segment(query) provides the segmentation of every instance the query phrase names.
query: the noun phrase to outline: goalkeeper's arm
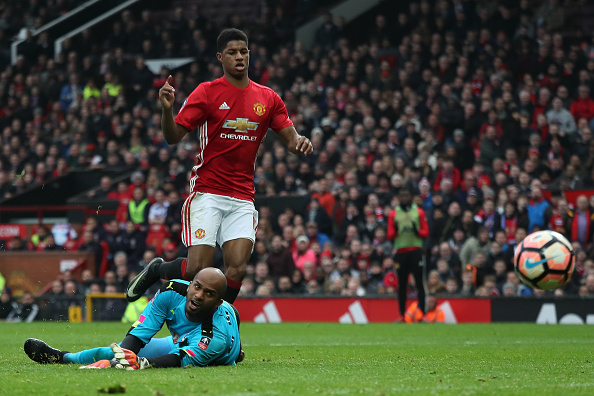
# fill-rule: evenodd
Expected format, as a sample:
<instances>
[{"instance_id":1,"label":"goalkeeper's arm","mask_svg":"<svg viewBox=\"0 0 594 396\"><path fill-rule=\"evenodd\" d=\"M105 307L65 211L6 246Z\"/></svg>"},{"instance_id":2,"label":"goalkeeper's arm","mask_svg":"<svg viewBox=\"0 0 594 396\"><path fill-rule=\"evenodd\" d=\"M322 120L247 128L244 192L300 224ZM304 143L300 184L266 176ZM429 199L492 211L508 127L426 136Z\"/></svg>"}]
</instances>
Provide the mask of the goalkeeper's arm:
<instances>
[{"instance_id":1,"label":"goalkeeper's arm","mask_svg":"<svg viewBox=\"0 0 594 396\"><path fill-rule=\"evenodd\" d=\"M148 367L160 368L181 367L182 359L178 354L167 354L147 359L150 366ZM140 367L143 368L149 368L147 367ZM139 358L139 364L141 359Z\"/></svg>"},{"instance_id":2,"label":"goalkeeper's arm","mask_svg":"<svg viewBox=\"0 0 594 396\"><path fill-rule=\"evenodd\" d=\"M176 367L181 367L181 357L177 354L167 354L148 359L139 357L137 358L140 369L151 367L159 368ZM144 343L139 338L129 333L122 342L120 346L137 354L144 345Z\"/></svg>"},{"instance_id":3,"label":"goalkeeper's arm","mask_svg":"<svg viewBox=\"0 0 594 396\"><path fill-rule=\"evenodd\" d=\"M181 367L182 359L178 354L166 354L150 358L142 357L138 357L136 353L117 344L113 343L110 347L114 353L111 366L121 369L132 370L146 369L153 367L158 368Z\"/></svg>"}]
</instances>

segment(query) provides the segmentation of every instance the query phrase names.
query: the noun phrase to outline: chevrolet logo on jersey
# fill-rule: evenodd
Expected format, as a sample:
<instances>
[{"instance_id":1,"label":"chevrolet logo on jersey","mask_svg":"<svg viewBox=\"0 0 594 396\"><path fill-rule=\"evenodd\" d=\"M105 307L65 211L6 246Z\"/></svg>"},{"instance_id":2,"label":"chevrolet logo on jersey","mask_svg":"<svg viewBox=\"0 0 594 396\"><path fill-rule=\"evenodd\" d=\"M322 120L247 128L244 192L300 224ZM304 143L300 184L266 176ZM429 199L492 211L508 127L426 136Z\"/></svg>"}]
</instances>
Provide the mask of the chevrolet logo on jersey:
<instances>
[{"instance_id":1,"label":"chevrolet logo on jersey","mask_svg":"<svg viewBox=\"0 0 594 396\"><path fill-rule=\"evenodd\" d=\"M251 122L245 118L238 118L235 120L226 120L222 127L223 128L227 128L236 130L236 131L245 133L249 130L256 130L260 123Z\"/></svg>"}]
</instances>

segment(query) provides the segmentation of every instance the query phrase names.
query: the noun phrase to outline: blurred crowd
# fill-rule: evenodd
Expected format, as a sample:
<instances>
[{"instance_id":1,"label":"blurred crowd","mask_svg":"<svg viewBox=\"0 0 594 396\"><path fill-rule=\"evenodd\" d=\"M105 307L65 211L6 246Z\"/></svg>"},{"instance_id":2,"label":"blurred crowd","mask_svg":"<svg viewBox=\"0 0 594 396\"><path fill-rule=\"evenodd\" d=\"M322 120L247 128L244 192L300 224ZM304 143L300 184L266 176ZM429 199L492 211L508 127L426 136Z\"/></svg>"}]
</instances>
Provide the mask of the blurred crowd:
<instances>
[{"instance_id":1,"label":"blurred crowd","mask_svg":"<svg viewBox=\"0 0 594 396\"><path fill-rule=\"evenodd\" d=\"M570 30L565 12L573 6L593 7L580 1L506 1L422 0L392 13L377 12L372 23L352 29L341 19L326 13L312 49L307 49L282 28L290 18L282 1L266 1L256 24L235 16L229 23L245 30L250 40L250 78L275 90L284 100L297 130L311 139L316 152L309 158L292 156L274 136L263 143L257 161L254 180L257 196L305 196L308 205L305 211L288 208L274 217L268 207L260 207L257 239L241 295L392 295L398 288L391 241L386 240L386 221L401 188L412 190L416 203L426 211L431 233L425 244L429 292L445 296L523 296L544 294L594 296L594 197L587 193L568 203L565 191L594 189L594 37ZM64 50L55 61L39 38L16 63L0 73L0 197L7 198L74 169L118 168L132 172L131 177L116 182L106 175L88 198L118 200L118 209L112 221L100 225L91 215L78 236L68 224L39 225L30 241L12 240L10 250L88 250L96 254L97 273L88 275L97 289L122 291L128 279L158 254L169 260L187 253L179 239L181 206L187 194L187 180L198 148L196 134L190 134L179 145L168 147L161 131L157 91L172 72L178 109L198 83L220 77L223 73L215 58L214 44L219 28L203 18L197 5L187 10L177 9L157 21L149 10L137 16L124 10L104 36L90 29L64 43ZM574 244L577 268L570 282L553 292L534 290L521 283L513 270L513 250L528 233L546 228L564 233ZM164 67L156 76L146 67L146 58L194 56L196 61L173 72ZM77 294L91 288L76 285Z\"/></svg>"}]
</instances>

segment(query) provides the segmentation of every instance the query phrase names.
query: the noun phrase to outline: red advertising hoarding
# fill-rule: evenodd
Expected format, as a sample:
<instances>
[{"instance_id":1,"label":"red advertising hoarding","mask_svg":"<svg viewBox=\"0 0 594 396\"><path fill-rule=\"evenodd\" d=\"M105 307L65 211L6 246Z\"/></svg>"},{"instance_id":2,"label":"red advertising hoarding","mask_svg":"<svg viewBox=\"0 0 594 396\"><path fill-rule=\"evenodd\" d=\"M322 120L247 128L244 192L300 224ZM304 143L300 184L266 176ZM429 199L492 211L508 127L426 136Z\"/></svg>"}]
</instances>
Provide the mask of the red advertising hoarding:
<instances>
[{"instance_id":1,"label":"red advertising hoarding","mask_svg":"<svg viewBox=\"0 0 594 396\"><path fill-rule=\"evenodd\" d=\"M233 303L241 313L241 321L264 323L297 322L329 322L352 323L393 322L400 319L397 299L381 298L240 298ZM446 323L484 323L491 322L491 299L439 299L438 302L445 314Z\"/></svg>"},{"instance_id":2,"label":"red advertising hoarding","mask_svg":"<svg viewBox=\"0 0 594 396\"><path fill-rule=\"evenodd\" d=\"M17 236L23 238L27 238L26 225L22 224L0 224L0 240L10 240Z\"/></svg>"}]
</instances>

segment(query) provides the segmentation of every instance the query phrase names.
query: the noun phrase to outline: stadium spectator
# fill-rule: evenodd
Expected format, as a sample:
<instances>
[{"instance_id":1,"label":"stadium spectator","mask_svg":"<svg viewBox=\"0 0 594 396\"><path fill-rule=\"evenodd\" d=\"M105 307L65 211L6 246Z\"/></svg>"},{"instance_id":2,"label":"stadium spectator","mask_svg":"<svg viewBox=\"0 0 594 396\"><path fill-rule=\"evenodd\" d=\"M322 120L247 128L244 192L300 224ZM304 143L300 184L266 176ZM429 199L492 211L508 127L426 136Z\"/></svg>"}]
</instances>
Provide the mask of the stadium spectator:
<instances>
[{"instance_id":1,"label":"stadium spectator","mask_svg":"<svg viewBox=\"0 0 594 396\"><path fill-rule=\"evenodd\" d=\"M10 312L6 318L6 322L23 322L30 323L35 320L39 312L39 306L35 302L32 292L24 292L23 294L21 303L18 303L16 307Z\"/></svg>"},{"instance_id":2,"label":"stadium spectator","mask_svg":"<svg viewBox=\"0 0 594 396\"><path fill-rule=\"evenodd\" d=\"M278 280L282 276L286 276L290 277L295 269L295 265L292 254L288 248L284 246L282 238L279 234L272 237L270 253L266 260L269 270L269 275Z\"/></svg>"},{"instance_id":3,"label":"stadium spectator","mask_svg":"<svg viewBox=\"0 0 594 396\"><path fill-rule=\"evenodd\" d=\"M5 320L12 311L18 309L18 303L13 299L11 291L8 287L3 287L0 298L0 320Z\"/></svg>"},{"instance_id":4,"label":"stadium spectator","mask_svg":"<svg viewBox=\"0 0 594 396\"><path fill-rule=\"evenodd\" d=\"M459 292L459 285L458 280L454 277L450 277L446 280L445 285L445 290L443 294L445 296L456 296Z\"/></svg>"},{"instance_id":5,"label":"stadium spectator","mask_svg":"<svg viewBox=\"0 0 594 396\"><path fill-rule=\"evenodd\" d=\"M165 225L170 233L176 238L174 239L180 240L181 226L181 217L183 202L178 191L173 190L168 193L167 200L169 203L165 220Z\"/></svg>"},{"instance_id":6,"label":"stadium spectator","mask_svg":"<svg viewBox=\"0 0 594 396\"><path fill-rule=\"evenodd\" d=\"M459 296L470 297L475 295L476 288L474 280L474 273L472 269L466 268L462 273L462 279L461 286L459 292Z\"/></svg>"},{"instance_id":7,"label":"stadium spectator","mask_svg":"<svg viewBox=\"0 0 594 396\"><path fill-rule=\"evenodd\" d=\"M145 234L140 230L136 226L132 221L127 221L124 230L120 230L116 239L116 245L126 253L130 263L135 263L140 261L144 253L146 244L145 241Z\"/></svg>"},{"instance_id":8,"label":"stadium spectator","mask_svg":"<svg viewBox=\"0 0 594 396\"><path fill-rule=\"evenodd\" d=\"M296 238L296 249L293 253L293 261L296 268L303 272L305 262L311 262L315 264L317 260L316 256L313 250L309 246L309 241L308 237L304 235L301 235Z\"/></svg>"},{"instance_id":9,"label":"stadium spectator","mask_svg":"<svg viewBox=\"0 0 594 396\"><path fill-rule=\"evenodd\" d=\"M154 195L155 202L151 204L149 209L147 218L149 224L156 224L161 225L165 224L166 219L170 202L166 198L165 191L159 188Z\"/></svg>"},{"instance_id":10,"label":"stadium spectator","mask_svg":"<svg viewBox=\"0 0 594 396\"><path fill-rule=\"evenodd\" d=\"M52 282L52 287L49 293L45 293L40 297L47 303L43 307L40 317L46 320L53 320L58 321L67 319L68 311L67 313L68 307L65 303L64 294L64 287L62 281L57 279Z\"/></svg>"},{"instance_id":11,"label":"stadium spectator","mask_svg":"<svg viewBox=\"0 0 594 396\"><path fill-rule=\"evenodd\" d=\"M530 288L520 281L515 271L509 271L506 278L506 282L504 285L504 295L509 296L505 294L505 285L509 284L513 286L513 289L516 296L531 296L532 292Z\"/></svg>"},{"instance_id":12,"label":"stadium spectator","mask_svg":"<svg viewBox=\"0 0 594 396\"><path fill-rule=\"evenodd\" d=\"M578 97L571 103L570 111L574 118L577 123L581 118L585 118L589 123L594 117L594 101L590 95L590 88L586 85L580 85L578 89Z\"/></svg>"},{"instance_id":13,"label":"stadium spectator","mask_svg":"<svg viewBox=\"0 0 594 396\"><path fill-rule=\"evenodd\" d=\"M106 298L103 304L103 309L101 313L101 319L109 321L120 321L126 308L126 301L121 298ZM105 286L104 292L107 294L113 294L120 293L124 290L119 288L115 285L110 284ZM126 286L127 284L127 277L126 279Z\"/></svg>"},{"instance_id":14,"label":"stadium spectator","mask_svg":"<svg viewBox=\"0 0 594 396\"><path fill-rule=\"evenodd\" d=\"M18 235L14 237L13 238L8 245L8 249L11 251L27 251L27 245L23 239L19 236Z\"/></svg>"},{"instance_id":15,"label":"stadium spectator","mask_svg":"<svg viewBox=\"0 0 594 396\"><path fill-rule=\"evenodd\" d=\"M594 214L591 213L591 209L589 206L588 198L584 195L579 195L576 200L576 209L570 212L567 221L568 223L566 228L569 232L569 239L572 241L577 241L583 248L587 249L590 247L594 233Z\"/></svg>"},{"instance_id":16,"label":"stadium spectator","mask_svg":"<svg viewBox=\"0 0 594 396\"><path fill-rule=\"evenodd\" d=\"M277 286L276 288L278 292L278 295L283 296L289 296L293 295L291 281L289 276L284 276L284 275L280 277L279 277L277 282Z\"/></svg>"},{"instance_id":17,"label":"stadium spectator","mask_svg":"<svg viewBox=\"0 0 594 396\"><path fill-rule=\"evenodd\" d=\"M112 181L110 176L103 176L100 180L100 184L98 189L94 189L90 190L87 194L87 198L92 199L98 200L109 199L114 199L115 195L115 192L113 188Z\"/></svg>"}]
</instances>

